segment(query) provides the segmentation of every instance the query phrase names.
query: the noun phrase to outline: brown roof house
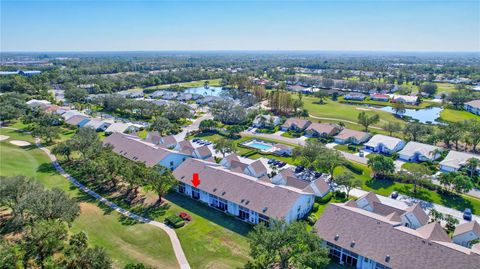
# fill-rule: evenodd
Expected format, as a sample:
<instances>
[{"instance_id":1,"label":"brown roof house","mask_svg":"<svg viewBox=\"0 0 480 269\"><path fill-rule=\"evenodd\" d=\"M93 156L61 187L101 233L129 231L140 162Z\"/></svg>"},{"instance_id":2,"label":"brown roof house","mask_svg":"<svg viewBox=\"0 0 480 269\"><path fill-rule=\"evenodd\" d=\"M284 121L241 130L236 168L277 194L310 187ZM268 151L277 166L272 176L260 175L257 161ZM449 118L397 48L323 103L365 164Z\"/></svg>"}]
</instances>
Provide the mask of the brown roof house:
<instances>
[{"instance_id":1,"label":"brown roof house","mask_svg":"<svg viewBox=\"0 0 480 269\"><path fill-rule=\"evenodd\" d=\"M184 161L192 156L186 154L160 147L142 140L135 136L118 133L113 133L104 139L103 144L113 146L113 151L122 156L131 160L145 163L147 166L151 167L158 164L171 169L174 169Z\"/></svg>"},{"instance_id":2,"label":"brown roof house","mask_svg":"<svg viewBox=\"0 0 480 269\"><path fill-rule=\"evenodd\" d=\"M220 161L220 164L225 167L230 169L231 165L232 165L232 161L235 161L240 162L240 160L238 156L234 153L232 153L227 156Z\"/></svg>"},{"instance_id":3,"label":"brown roof house","mask_svg":"<svg viewBox=\"0 0 480 269\"><path fill-rule=\"evenodd\" d=\"M336 143L343 144L354 144L356 145L361 144L365 142L370 138L370 134L365 132L358 131L344 128L339 134L334 137Z\"/></svg>"},{"instance_id":4,"label":"brown roof house","mask_svg":"<svg viewBox=\"0 0 480 269\"><path fill-rule=\"evenodd\" d=\"M453 243L444 230L438 222L429 223L415 229L404 225L396 209L388 210L388 207L379 209L382 213L366 210L356 205L355 201L350 201L346 203L330 203L314 226L317 235L324 240L324 245L329 249L329 253L332 260L355 268L382 268L411 269L416 268L420 269L427 268L444 269L459 268L479 268L480 262L480 251L474 248L470 249ZM370 194L366 199L373 203L379 202ZM419 210L413 207L412 211Z\"/></svg>"},{"instance_id":5,"label":"brown roof house","mask_svg":"<svg viewBox=\"0 0 480 269\"><path fill-rule=\"evenodd\" d=\"M305 129L306 136L313 137L329 137L337 134L341 131L341 127L337 125L333 124L312 123Z\"/></svg>"},{"instance_id":6,"label":"brown roof house","mask_svg":"<svg viewBox=\"0 0 480 269\"><path fill-rule=\"evenodd\" d=\"M453 234L452 239L455 243L466 247L470 247L472 241L480 239L480 225L477 221L473 220L473 221L458 225L455 230Z\"/></svg>"},{"instance_id":7,"label":"brown roof house","mask_svg":"<svg viewBox=\"0 0 480 269\"><path fill-rule=\"evenodd\" d=\"M221 211L235 216L241 220L254 224L262 222L269 224L270 219L283 219L288 223L302 218L310 211L314 201L314 195L291 188L275 185L245 174L232 171L218 164L198 159L187 159L172 173L180 183L176 188L178 192L208 205ZM193 173L199 173L200 184L195 188L191 182Z\"/></svg>"},{"instance_id":8,"label":"brown roof house","mask_svg":"<svg viewBox=\"0 0 480 269\"><path fill-rule=\"evenodd\" d=\"M292 170L287 168L282 170L270 180L272 184L288 186L307 192L312 192L315 196L320 197L324 196L330 192L330 187L326 181L322 178L318 178L312 181L303 180L298 178Z\"/></svg>"},{"instance_id":9,"label":"brown roof house","mask_svg":"<svg viewBox=\"0 0 480 269\"><path fill-rule=\"evenodd\" d=\"M306 129L311 123L311 121L303 119L297 118L290 118L285 121L285 122L281 127L282 130L284 131L293 130L298 131L302 131Z\"/></svg>"},{"instance_id":10,"label":"brown roof house","mask_svg":"<svg viewBox=\"0 0 480 269\"><path fill-rule=\"evenodd\" d=\"M257 160L251 163L245 168L244 173L253 177L259 178L263 176L267 175L267 167L263 164L261 160Z\"/></svg>"}]
</instances>

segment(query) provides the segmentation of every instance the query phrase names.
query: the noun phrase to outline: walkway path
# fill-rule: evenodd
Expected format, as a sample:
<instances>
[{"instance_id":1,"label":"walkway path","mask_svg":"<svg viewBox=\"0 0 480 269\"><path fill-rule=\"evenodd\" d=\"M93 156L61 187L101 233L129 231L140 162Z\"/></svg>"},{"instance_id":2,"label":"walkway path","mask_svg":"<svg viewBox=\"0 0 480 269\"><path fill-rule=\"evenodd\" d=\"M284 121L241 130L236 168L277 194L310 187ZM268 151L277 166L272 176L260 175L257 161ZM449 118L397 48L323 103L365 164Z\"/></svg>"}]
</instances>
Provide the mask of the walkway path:
<instances>
[{"instance_id":1,"label":"walkway path","mask_svg":"<svg viewBox=\"0 0 480 269\"><path fill-rule=\"evenodd\" d=\"M131 218L137 221L151 225L159 228L166 232L170 239L176 257L181 269L190 269L190 266L183 251L182 247L178 238L174 230L163 223L148 219L141 216L135 214L129 211L124 209L104 198L79 182L74 178L64 171L64 170L59 164L55 156L51 153L49 149L44 147L40 144L40 140L36 137L36 145L43 151L47 154L56 170L76 186L91 196L97 199L101 202L106 205L123 215Z\"/></svg>"}]
</instances>

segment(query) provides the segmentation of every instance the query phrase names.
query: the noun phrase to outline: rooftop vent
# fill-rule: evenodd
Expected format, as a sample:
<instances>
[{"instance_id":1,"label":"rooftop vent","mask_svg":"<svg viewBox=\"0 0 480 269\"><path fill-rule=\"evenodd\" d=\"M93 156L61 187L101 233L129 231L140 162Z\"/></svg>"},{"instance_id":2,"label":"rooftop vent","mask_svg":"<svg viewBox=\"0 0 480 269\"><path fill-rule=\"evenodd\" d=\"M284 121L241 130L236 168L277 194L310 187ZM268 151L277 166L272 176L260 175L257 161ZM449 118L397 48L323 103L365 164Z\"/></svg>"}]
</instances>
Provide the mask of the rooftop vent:
<instances>
[{"instance_id":1,"label":"rooftop vent","mask_svg":"<svg viewBox=\"0 0 480 269\"><path fill-rule=\"evenodd\" d=\"M186 176L182 176L181 179L184 179L185 177Z\"/></svg>"},{"instance_id":2,"label":"rooftop vent","mask_svg":"<svg viewBox=\"0 0 480 269\"><path fill-rule=\"evenodd\" d=\"M262 212L266 212L268 208L266 207L264 207L262 211Z\"/></svg>"},{"instance_id":3,"label":"rooftop vent","mask_svg":"<svg viewBox=\"0 0 480 269\"><path fill-rule=\"evenodd\" d=\"M386 263L390 262L390 255L387 255L385 258L385 262L388 262Z\"/></svg>"},{"instance_id":4,"label":"rooftop vent","mask_svg":"<svg viewBox=\"0 0 480 269\"><path fill-rule=\"evenodd\" d=\"M218 189L216 188L214 188L213 191L214 192Z\"/></svg>"},{"instance_id":5,"label":"rooftop vent","mask_svg":"<svg viewBox=\"0 0 480 269\"><path fill-rule=\"evenodd\" d=\"M246 199L241 199L241 203L243 203L245 200Z\"/></svg>"},{"instance_id":6,"label":"rooftop vent","mask_svg":"<svg viewBox=\"0 0 480 269\"><path fill-rule=\"evenodd\" d=\"M356 242L354 241L352 241L350 245L351 248L355 247Z\"/></svg>"},{"instance_id":7,"label":"rooftop vent","mask_svg":"<svg viewBox=\"0 0 480 269\"><path fill-rule=\"evenodd\" d=\"M245 202L246 205L250 204L249 203L249 200Z\"/></svg>"},{"instance_id":8,"label":"rooftop vent","mask_svg":"<svg viewBox=\"0 0 480 269\"><path fill-rule=\"evenodd\" d=\"M335 241L338 241L339 237L339 236L337 233L334 238Z\"/></svg>"},{"instance_id":9,"label":"rooftop vent","mask_svg":"<svg viewBox=\"0 0 480 269\"><path fill-rule=\"evenodd\" d=\"M226 192L222 192L222 196L225 195Z\"/></svg>"}]
</instances>

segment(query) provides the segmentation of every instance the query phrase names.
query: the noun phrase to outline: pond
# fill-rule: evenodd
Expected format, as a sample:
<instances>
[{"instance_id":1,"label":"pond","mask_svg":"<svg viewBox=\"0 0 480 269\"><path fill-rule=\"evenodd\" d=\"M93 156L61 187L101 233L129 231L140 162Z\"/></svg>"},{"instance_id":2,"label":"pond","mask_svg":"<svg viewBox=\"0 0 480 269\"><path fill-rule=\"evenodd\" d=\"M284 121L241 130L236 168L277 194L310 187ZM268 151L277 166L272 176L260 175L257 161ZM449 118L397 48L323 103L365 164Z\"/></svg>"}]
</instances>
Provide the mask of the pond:
<instances>
[{"instance_id":1,"label":"pond","mask_svg":"<svg viewBox=\"0 0 480 269\"><path fill-rule=\"evenodd\" d=\"M441 117L440 116L440 112L444 109L440 107L426 107L428 108L418 109L407 109L406 108L405 113L401 114L402 115L410 117L413 119L417 120L422 123L428 123L430 122L434 124L438 124L437 118ZM385 106L387 107L379 108L379 110L395 114L395 112L393 108L389 106Z\"/></svg>"},{"instance_id":2,"label":"pond","mask_svg":"<svg viewBox=\"0 0 480 269\"><path fill-rule=\"evenodd\" d=\"M209 87L207 88L203 86L199 87L189 88L185 89L185 93L198 94L204 96L219 96L225 92L227 91L222 88L223 87Z\"/></svg>"}]
</instances>

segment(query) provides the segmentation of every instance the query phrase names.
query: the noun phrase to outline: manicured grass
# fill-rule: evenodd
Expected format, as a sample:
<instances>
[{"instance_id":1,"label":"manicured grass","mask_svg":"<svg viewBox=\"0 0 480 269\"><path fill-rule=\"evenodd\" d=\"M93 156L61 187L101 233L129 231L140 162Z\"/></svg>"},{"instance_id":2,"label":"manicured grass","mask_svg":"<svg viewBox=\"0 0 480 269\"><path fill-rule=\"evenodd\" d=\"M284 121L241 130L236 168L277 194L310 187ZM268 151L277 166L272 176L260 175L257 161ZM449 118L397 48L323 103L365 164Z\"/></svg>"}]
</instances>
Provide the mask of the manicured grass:
<instances>
[{"instance_id":1,"label":"manicured grass","mask_svg":"<svg viewBox=\"0 0 480 269\"><path fill-rule=\"evenodd\" d=\"M480 116L474 114L467 111L460 110L456 110L447 108L443 110L440 114L440 118L445 121L453 122L457 122L466 120L471 119L475 119L480 120Z\"/></svg>"},{"instance_id":2,"label":"manicured grass","mask_svg":"<svg viewBox=\"0 0 480 269\"><path fill-rule=\"evenodd\" d=\"M168 84L153 86L145 88L149 90L164 89L169 88L175 85L184 88L199 87L204 86L204 84L206 80L197 80L199 81L184 82L180 83ZM207 81L209 81L209 86L215 87L216 86L221 86L221 79L212 79Z\"/></svg>"},{"instance_id":3,"label":"manicured grass","mask_svg":"<svg viewBox=\"0 0 480 269\"><path fill-rule=\"evenodd\" d=\"M192 221L185 226L176 231L186 255L192 268L241 268L248 260L249 247L246 237L247 233L251 230L251 226L225 214L209 207L199 202L173 192L166 197L170 205L168 212L177 214L181 212L188 212L192 217ZM163 220L163 217L158 220Z\"/></svg>"},{"instance_id":4,"label":"manicured grass","mask_svg":"<svg viewBox=\"0 0 480 269\"><path fill-rule=\"evenodd\" d=\"M323 104L318 104L318 98L307 96L303 97L304 106L309 112L313 116L335 119L357 123L358 119L357 118L359 113L364 111L369 115L379 114L380 118L380 122L372 126L380 127L387 122L395 122L399 123L403 125L404 121L395 117L390 113L365 107L352 105L343 104L337 101L333 101L329 99ZM357 128L363 128L359 124ZM382 131L380 130L374 130L377 131Z\"/></svg>"},{"instance_id":5,"label":"manicured grass","mask_svg":"<svg viewBox=\"0 0 480 269\"><path fill-rule=\"evenodd\" d=\"M93 203L81 203L82 213L74 222L72 228L74 232L82 230L87 233L91 244L104 247L114 261L114 266L118 269L131 262L142 262L149 265L164 268L174 268L178 267L168 236L161 230L155 227L143 224L139 224L132 226L122 225L119 221L120 215L115 212L106 213ZM0 175L5 176L23 175L35 178L48 188L57 187L66 191L73 197L78 197L79 201L84 196L63 177L55 171L48 158L41 150L33 146L22 148L11 144L7 141L1 141L0 146ZM34 140L31 136L5 129L0 129L1 134L11 136L11 139L19 139L29 141Z\"/></svg>"},{"instance_id":6,"label":"manicured grass","mask_svg":"<svg viewBox=\"0 0 480 269\"><path fill-rule=\"evenodd\" d=\"M370 97L368 97L364 100L363 101L349 100L344 100L344 97L340 97L339 96L338 101L342 103L346 103L362 105L384 106L393 106L394 104L389 101L386 102L374 100L370 100ZM421 102L418 106L416 105L410 105L406 104L404 108L411 109L419 109L434 105L438 105L438 104L427 102Z\"/></svg>"},{"instance_id":7,"label":"manicured grass","mask_svg":"<svg viewBox=\"0 0 480 269\"><path fill-rule=\"evenodd\" d=\"M354 153L358 152L362 147L362 146L351 145L350 147L352 147L356 149L357 150L353 150L349 148L349 145L344 144L341 144L334 146L335 149L340 150L345 152Z\"/></svg>"},{"instance_id":8,"label":"manicured grass","mask_svg":"<svg viewBox=\"0 0 480 269\"><path fill-rule=\"evenodd\" d=\"M450 83L435 83L437 86L437 93L449 93L456 92L455 85Z\"/></svg>"}]
</instances>

